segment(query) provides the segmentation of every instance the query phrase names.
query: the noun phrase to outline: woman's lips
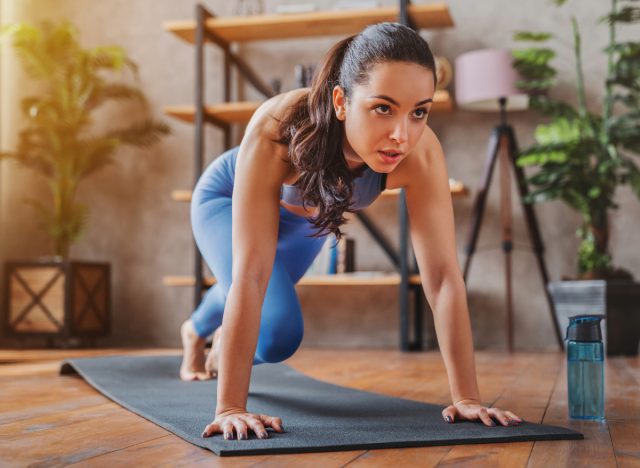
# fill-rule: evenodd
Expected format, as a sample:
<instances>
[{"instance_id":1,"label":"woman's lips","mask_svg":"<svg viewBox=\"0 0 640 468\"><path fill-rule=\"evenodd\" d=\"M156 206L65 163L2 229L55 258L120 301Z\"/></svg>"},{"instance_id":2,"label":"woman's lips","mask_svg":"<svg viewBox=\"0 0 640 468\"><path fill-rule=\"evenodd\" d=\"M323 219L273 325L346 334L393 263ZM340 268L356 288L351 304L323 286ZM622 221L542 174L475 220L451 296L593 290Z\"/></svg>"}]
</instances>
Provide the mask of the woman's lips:
<instances>
[{"instance_id":1,"label":"woman's lips","mask_svg":"<svg viewBox=\"0 0 640 468\"><path fill-rule=\"evenodd\" d=\"M379 154L382 159L385 163L392 164L396 163L402 154L403 153L396 152L392 152L378 151Z\"/></svg>"}]
</instances>

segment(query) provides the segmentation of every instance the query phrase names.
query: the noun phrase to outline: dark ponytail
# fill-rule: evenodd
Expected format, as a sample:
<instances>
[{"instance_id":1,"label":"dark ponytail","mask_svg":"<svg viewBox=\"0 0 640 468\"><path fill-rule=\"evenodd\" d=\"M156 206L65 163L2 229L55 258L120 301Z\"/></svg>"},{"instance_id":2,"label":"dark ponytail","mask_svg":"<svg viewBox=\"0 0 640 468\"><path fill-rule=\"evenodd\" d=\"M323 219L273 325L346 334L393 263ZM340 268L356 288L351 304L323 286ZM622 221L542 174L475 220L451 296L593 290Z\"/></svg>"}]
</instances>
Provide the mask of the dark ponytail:
<instances>
[{"instance_id":1,"label":"dark ponytail","mask_svg":"<svg viewBox=\"0 0 640 468\"><path fill-rule=\"evenodd\" d=\"M280 124L280 143L288 144L288 157L300 175L296 184L300 192L304 208L308 205L319 208L317 217L308 219L318 230L313 236L317 237L332 233L339 239L342 235L339 227L347 221L343 213L351 211L353 181L358 174L350 170L343 154L343 142L344 134L343 123L335 115L332 100L333 87L340 85L344 90L346 99L350 97L354 85L365 83L370 69L376 64L391 61L403 61L417 63L433 71L435 81L435 62L427 44L413 29L396 23L383 23L370 26L360 33L340 41L328 52L314 77L310 92L291 107Z\"/></svg>"}]
</instances>

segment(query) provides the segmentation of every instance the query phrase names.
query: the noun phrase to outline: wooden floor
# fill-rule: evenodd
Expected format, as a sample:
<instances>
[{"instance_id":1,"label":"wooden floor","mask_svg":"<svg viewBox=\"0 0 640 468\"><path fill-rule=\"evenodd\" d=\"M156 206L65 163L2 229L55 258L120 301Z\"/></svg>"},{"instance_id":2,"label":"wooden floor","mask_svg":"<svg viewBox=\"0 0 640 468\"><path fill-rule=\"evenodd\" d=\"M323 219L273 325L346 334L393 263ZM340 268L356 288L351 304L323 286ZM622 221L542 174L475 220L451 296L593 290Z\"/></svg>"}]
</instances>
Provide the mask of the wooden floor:
<instances>
[{"instance_id":1,"label":"wooden floor","mask_svg":"<svg viewBox=\"0 0 640 468\"><path fill-rule=\"evenodd\" d=\"M0 351L0 466L123 466L314 466L326 467L339 466L496 466L513 467L640 466L640 358L613 358L606 361L607 419L605 423L570 421L567 416L566 371L564 356L560 353L528 354L477 353L476 357L481 391L484 403L510 409L527 420L571 427L585 433L584 441L527 442L320 453L222 458L206 450L194 446L108 400L77 377L61 377L57 375L60 360L65 357L120 353L149 354L176 354L176 350L18 351ZM449 393L446 375L439 352L405 354L393 351L303 349L286 362L307 375L340 385L433 403L448 404Z\"/></svg>"}]
</instances>

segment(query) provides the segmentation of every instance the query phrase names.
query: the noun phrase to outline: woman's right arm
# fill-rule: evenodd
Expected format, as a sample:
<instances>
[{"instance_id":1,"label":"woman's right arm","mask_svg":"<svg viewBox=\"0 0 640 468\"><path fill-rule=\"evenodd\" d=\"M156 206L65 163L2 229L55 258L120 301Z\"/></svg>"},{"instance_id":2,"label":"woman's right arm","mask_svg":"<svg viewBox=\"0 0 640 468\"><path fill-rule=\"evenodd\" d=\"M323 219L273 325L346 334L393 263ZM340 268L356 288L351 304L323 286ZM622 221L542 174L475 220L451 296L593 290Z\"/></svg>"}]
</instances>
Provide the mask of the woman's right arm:
<instances>
[{"instance_id":1,"label":"woman's right arm","mask_svg":"<svg viewBox=\"0 0 640 468\"><path fill-rule=\"evenodd\" d=\"M247 426L259 436L267 436L266 426L282 431L280 419L264 415L250 415L246 410L251 371L258 340L262 305L274 262L278 235L280 188L290 170L290 165L284 159L288 148L272 141L277 123L269 114L274 107L265 103L249 123L237 157L232 203L232 282L227 298L223 317L218 368L218 391L215 421L204 430L203 437L219 432L233 436L234 428L240 438L247 438Z\"/></svg>"}]
</instances>

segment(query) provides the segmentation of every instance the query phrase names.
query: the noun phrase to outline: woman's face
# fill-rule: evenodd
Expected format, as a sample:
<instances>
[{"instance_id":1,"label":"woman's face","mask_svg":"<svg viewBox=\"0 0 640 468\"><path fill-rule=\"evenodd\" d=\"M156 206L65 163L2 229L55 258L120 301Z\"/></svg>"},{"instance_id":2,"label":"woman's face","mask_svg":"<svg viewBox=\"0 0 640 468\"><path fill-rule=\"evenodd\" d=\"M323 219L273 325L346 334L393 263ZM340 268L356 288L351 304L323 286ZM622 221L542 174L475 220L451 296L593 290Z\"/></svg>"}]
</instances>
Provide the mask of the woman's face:
<instances>
[{"instance_id":1,"label":"woman's face","mask_svg":"<svg viewBox=\"0 0 640 468\"><path fill-rule=\"evenodd\" d=\"M370 71L368 83L354 86L351 98L345 99L343 88L336 86L333 91L333 102L337 117L344 122L345 135L344 144L344 153L350 167L354 168L365 163L376 172L389 173L412 151L423 134L435 91L432 71L418 64L403 62L389 62L375 65Z\"/></svg>"}]
</instances>

